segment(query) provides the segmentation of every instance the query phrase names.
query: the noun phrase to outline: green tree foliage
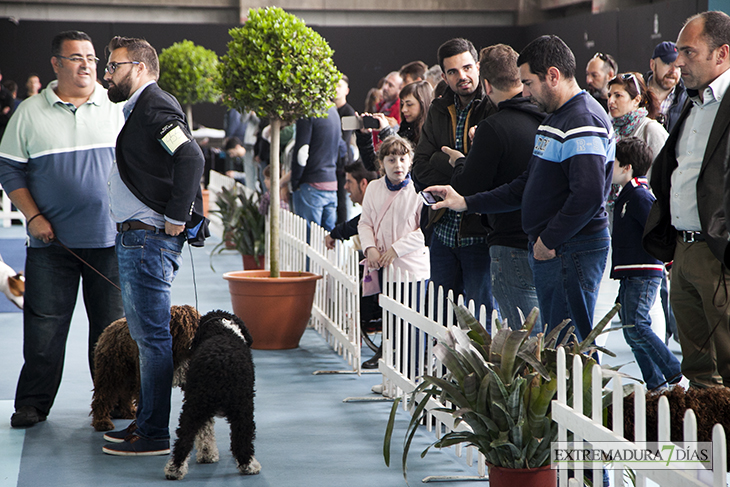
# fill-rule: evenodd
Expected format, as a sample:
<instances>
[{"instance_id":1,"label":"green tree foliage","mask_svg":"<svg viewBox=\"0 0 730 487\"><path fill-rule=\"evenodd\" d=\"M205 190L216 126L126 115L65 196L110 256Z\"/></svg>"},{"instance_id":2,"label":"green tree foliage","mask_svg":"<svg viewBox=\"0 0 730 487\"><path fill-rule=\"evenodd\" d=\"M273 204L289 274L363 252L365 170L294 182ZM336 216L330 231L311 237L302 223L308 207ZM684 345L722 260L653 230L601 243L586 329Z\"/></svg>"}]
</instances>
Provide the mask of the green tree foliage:
<instances>
[{"instance_id":1,"label":"green tree foliage","mask_svg":"<svg viewBox=\"0 0 730 487\"><path fill-rule=\"evenodd\" d=\"M300 118L319 115L324 116L335 95L335 87L341 76L332 59L333 51L324 39L297 17L277 7L249 10L248 19L243 26L231 29L229 33L232 39L228 44L228 52L220 59L220 85L226 104L242 112L253 110L261 117L278 118L285 124L293 122Z\"/></svg>"},{"instance_id":2,"label":"green tree foliage","mask_svg":"<svg viewBox=\"0 0 730 487\"><path fill-rule=\"evenodd\" d=\"M335 95L335 88L341 77L332 60L333 51L321 36L306 26L302 20L276 7L249 10L248 19L243 26L231 29L227 53L222 57L219 65L220 85L224 103L242 113L252 109L258 116L269 118L271 123L271 146L278 149L282 124L290 124L303 117L324 116ZM270 277L279 277L279 192L274 190L271 194L270 217ZM270 150L271 187L279 188L279 150Z\"/></svg>"},{"instance_id":3,"label":"green tree foliage","mask_svg":"<svg viewBox=\"0 0 730 487\"><path fill-rule=\"evenodd\" d=\"M163 89L174 95L182 105L194 104L204 102L216 102L219 96L218 83L217 84L219 62L216 53L201 46L196 45L191 41L185 40L176 43L165 49L159 54L160 70L159 86Z\"/></svg>"}]
</instances>

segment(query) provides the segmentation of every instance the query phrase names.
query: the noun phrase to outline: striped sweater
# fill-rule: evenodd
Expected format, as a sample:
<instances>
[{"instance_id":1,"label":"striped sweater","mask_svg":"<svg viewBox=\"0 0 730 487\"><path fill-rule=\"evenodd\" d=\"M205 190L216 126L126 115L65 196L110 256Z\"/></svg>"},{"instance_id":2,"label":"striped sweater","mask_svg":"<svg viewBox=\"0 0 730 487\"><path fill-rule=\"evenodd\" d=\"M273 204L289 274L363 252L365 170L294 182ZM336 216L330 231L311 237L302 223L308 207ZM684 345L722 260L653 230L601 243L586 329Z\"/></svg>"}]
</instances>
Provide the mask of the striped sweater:
<instances>
[{"instance_id":1,"label":"striped sweater","mask_svg":"<svg viewBox=\"0 0 730 487\"><path fill-rule=\"evenodd\" d=\"M646 177L641 177L633 179L622 188L616 200L613 219L612 240L612 261L611 278L618 279L629 277L662 277L664 266L660 261L650 256L642 247L642 237L646 221L655 198L650 192Z\"/></svg>"},{"instance_id":2,"label":"striped sweater","mask_svg":"<svg viewBox=\"0 0 730 487\"><path fill-rule=\"evenodd\" d=\"M604 205L610 189L615 151L615 140L611 123L605 111L587 92L581 91L545 119L538 129L531 159L526 172L518 178L492 191L465 197L469 213L501 213L522 208L522 227L532 242L539 237L549 249L554 249L579 234L587 235L598 232L609 225Z\"/></svg>"}]
</instances>

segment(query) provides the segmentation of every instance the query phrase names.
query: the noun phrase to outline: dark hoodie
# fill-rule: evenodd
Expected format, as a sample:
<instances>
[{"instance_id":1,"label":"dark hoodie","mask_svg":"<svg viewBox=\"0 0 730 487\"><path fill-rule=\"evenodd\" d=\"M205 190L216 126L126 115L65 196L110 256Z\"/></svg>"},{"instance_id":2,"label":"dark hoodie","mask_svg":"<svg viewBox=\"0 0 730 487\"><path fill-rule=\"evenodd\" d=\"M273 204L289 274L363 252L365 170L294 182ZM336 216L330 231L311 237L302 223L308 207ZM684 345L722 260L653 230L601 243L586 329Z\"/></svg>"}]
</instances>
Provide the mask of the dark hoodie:
<instances>
[{"instance_id":1,"label":"dark hoodie","mask_svg":"<svg viewBox=\"0 0 730 487\"><path fill-rule=\"evenodd\" d=\"M463 196L469 196L477 193L491 190L518 177L526 170L532 154L537 129L547 115L520 94L499 104L497 113L488 117L479 123L468 157L457 159L451 181L452 186ZM514 212L482 215L482 222L488 230L488 244L527 249L528 239L522 228L521 210Z\"/></svg>"}]
</instances>

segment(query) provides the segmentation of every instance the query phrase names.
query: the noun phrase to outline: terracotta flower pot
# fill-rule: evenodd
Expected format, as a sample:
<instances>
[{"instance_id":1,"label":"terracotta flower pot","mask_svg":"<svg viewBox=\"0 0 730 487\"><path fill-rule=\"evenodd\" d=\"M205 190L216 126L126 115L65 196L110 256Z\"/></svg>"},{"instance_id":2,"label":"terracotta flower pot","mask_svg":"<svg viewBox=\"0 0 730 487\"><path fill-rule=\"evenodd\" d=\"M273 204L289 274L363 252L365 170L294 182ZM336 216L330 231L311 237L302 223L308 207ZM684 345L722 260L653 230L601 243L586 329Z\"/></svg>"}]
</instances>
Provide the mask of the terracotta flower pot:
<instances>
[{"instance_id":1,"label":"terracotta flower pot","mask_svg":"<svg viewBox=\"0 0 730 487\"><path fill-rule=\"evenodd\" d=\"M557 470L551 469L551 465L529 469L517 469L507 468L489 465L489 483L490 487L512 487L519 486L542 487L556 487L557 483Z\"/></svg>"},{"instance_id":2,"label":"terracotta flower pot","mask_svg":"<svg viewBox=\"0 0 730 487\"><path fill-rule=\"evenodd\" d=\"M258 258L252 255L242 255L243 267L244 270L259 270L264 269L265 259L265 255L259 255Z\"/></svg>"},{"instance_id":3,"label":"terracotta flower pot","mask_svg":"<svg viewBox=\"0 0 730 487\"><path fill-rule=\"evenodd\" d=\"M252 349L291 349L297 347L309 320L317 282L322 276L306 272L281 271L281 278L270 278L268 270L256 270L254 271L239 271L224 273L223 278L228 280L233 310L245 323L253 339Z\"/></svg>"}]
</instances>

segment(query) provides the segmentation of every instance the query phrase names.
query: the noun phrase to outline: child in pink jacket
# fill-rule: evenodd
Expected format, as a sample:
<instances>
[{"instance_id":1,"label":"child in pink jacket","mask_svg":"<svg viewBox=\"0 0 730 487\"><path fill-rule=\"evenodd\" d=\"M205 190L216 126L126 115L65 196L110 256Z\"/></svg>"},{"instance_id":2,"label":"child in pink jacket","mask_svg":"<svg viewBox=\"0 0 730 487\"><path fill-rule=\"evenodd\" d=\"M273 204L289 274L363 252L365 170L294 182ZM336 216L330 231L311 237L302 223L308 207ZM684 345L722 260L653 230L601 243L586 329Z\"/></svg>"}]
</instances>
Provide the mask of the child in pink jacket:
<instances>
[{"instance_id":1,"label":"child in pink jacket","mask_svg":"<svg viewBox=\"0 0 730 487\"><path fill-rule=\"evenodd\" d=\"M411 281L426 281L430 276L429 254L419 224L423 203L415 189L409 173L412 163L413 150L409 141L399 136L395 135L386 139L379 148L378 159L385 176L371 182L368 186L364 196L362 213L358 226L359 237L370 269L386 268L392 263L396 269L401 269L403 275L408 271Z\"/></svg>"}]
</instances>

